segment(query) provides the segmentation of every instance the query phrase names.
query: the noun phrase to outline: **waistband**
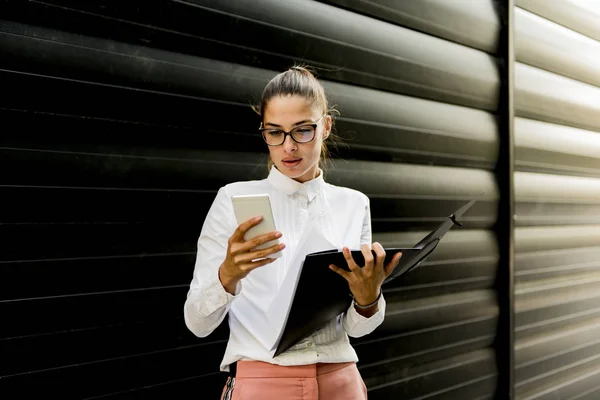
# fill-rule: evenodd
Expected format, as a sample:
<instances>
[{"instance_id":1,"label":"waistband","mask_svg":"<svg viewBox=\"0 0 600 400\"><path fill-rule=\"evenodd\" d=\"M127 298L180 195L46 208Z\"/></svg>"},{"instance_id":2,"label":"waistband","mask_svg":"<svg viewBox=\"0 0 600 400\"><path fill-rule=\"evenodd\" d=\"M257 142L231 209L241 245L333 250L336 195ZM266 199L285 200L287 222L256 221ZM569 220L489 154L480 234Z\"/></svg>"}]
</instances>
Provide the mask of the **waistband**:
<instances>
[{"instance_id":1,"label":"waistband","mask_svg":"<svg viewBox=\"0 0 600 400\"><path fill-rule=\"evenodd\" d=\"M331 363L320 363L305 365L284 366L272 364L260 361L237 361L236 378L311 378L351 366L355 366L355 362Z\"/></svg>"}]
</instances>

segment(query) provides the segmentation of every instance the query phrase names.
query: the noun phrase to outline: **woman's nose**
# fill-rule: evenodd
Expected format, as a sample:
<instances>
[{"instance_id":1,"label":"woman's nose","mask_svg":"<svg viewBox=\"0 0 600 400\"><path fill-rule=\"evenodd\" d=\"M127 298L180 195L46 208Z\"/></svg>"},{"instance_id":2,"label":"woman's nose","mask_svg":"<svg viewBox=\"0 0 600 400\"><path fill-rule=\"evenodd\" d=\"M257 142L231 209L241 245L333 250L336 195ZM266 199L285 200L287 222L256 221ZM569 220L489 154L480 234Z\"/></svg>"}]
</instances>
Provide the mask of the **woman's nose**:
<instances>
[{"instance_id":1,"label":"woman's nose","mask_svg":"<svg viewBox=\"0 0 600 400\"><path fill-rule=\"evenodd\" d=\"M295 151L297 148L297 143L292 139L291 135L286 135L283 145L285 151L290 151L288 152Z\"/></svg>"}]
</instances>

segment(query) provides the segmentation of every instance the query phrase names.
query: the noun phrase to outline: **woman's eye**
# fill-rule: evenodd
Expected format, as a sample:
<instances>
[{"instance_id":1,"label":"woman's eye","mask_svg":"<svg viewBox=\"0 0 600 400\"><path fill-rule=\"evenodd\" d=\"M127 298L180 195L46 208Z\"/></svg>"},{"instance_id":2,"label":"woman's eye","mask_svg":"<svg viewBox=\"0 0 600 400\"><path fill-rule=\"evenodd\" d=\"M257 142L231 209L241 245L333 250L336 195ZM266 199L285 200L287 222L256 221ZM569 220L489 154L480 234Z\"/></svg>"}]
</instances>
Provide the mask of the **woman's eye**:
<instances>
[{"instance_id":1,"label":"woman's eye","mask_svg":"<svg viewBox=\"0 0 600 400\"><path fill-rule=\"evenodd\" d=\"M274 130L270 131L266 131L268 135L273 136L278 136L282 134L282 131L278 130Z\"/></svg>"}]
</instances>

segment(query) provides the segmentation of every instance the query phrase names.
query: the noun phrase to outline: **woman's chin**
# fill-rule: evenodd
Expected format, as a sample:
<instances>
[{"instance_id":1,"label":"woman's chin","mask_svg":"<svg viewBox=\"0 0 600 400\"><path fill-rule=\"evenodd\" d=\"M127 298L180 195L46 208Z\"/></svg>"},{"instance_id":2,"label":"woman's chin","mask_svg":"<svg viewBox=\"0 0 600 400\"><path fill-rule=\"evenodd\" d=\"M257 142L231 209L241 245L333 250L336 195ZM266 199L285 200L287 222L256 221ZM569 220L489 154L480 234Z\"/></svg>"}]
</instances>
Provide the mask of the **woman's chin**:
<instances>
[{"instance_id":1,"label":"woman's chin","mask_svg":"<svg viewBox=\"0 0 600 400\"><path fill-rule=\"evenodd\" d=\"M309 167L309 169L303 168L302 163L297 164L297 165L289 167L285 165L285 162L280 164L276 164L279 171L288 177L299 182L305 182L314 179L316 174L316 169L313 173Z\"/></svg>"}]
</instances>

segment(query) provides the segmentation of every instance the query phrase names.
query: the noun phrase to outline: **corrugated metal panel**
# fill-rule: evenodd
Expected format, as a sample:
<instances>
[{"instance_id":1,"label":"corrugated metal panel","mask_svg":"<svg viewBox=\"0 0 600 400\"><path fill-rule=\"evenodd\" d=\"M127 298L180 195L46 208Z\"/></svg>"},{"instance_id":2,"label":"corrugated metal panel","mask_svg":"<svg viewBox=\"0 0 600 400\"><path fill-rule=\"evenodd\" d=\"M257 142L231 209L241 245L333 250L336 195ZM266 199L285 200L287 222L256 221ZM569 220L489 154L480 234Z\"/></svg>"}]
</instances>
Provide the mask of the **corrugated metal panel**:
<instances>
[{"instance_id":1,"label":"corrugated metal panel","mask_svg":"<svg viewBox=\"0 0 600 400\"><path fill-rule=\"evenodd\" d=\"M517 115L540 120L517 118L515 126L516 168L526 172L517 172L515 176L517 230L516 235L516 390L518 399L596 399L600 394L600 346L598 340L598 326L600 314L600 156L600 72L599 65L600 43L591 38L599 39L600 14L591 12L592 2L517 0L517 4L528 10L517 9L517 60L532 65L517 64Z\"/></svg>"},{"instance_id":2,"label":"corrugated metal panel","mask_svg":"<svg viewBox=\"0 0 600 400\"><path fill-rule=\"evenodd\" d=\"M170 46L169 51L185 45L185 51L227 61L250 63L260 67L277 66L283 69L295 59L323 68L321 76L332 80L352 82L357 85L386 90L490 110L496 109L499 80L494 58L486 53L349 11L308 0L295 0L291 1L265 0L251 2L231 0L221 1L202 0L173 2L161 1L154 5L146 5L142 2L122 5L115 1L107 2L100 7L94 3L84 4L71 0L56 0L48 2L84 10L90 14L82 15L49 5L41 13L31 10L36 21L64 30L60 23L67 16L91 19L94 15L101 14L105 25L121 29L120 31L102 32L78 21L76 28L78 32L104 36L164 47L166 38L182 42ZM125 16L137 25L118 23ZM354 26L361 26L361 35L355 34ZM252 32L252 35L238 35L240 31ZM163 31L150 30L158 25ZM153 10L161 9L162 14L156 14ZM209 25L197 21L210 21Z\"/></svg>"},{"instance_id":3,"label":"corrugated metal panel","mask_svg":"<svg viewBox=\"0 0 600 400\"><path fill-rule=\"evenodd\" d=\"M517 59L526 64L530 65L593 85L600 86L600 78L597 73L600 68L600 42L583 35L522 9L518 8L515 10L516 24L518 28L515 43L515 50Z\"/></svg>"},{"instance_id":4,"label":"corrugated metal panel","mask_svg":"<svg viewBox=\"0 0 600 400\"><path fill-rule=\"evenodd\" d=\"M519 194L519 200L516 208L517 212L517 222L518 226L529 225L560 225L591 224L600 223L600 178L564 176L520 172L515 174L515 188Z\"/></svg>"},{"instance_id":5,"label":"corrugated metal panel","mask_svg":"<svg viewBox=\"0 0 600 400\"><path fill-rule=\"evenodd\" d=\"M323 2L343 7L399 25L490 53L496 54L500 31L500 25L495 4L491 1L470 2L467 8L464 3L453 0L432 0L410 1L380 0L375 1L345 0L324 0Z\"/></svg>"},{"instance_id":6,"label":"corrugated metal panel","mask_svg":"<svg viewBox=\"0 0 600 400\"><path fill-rule=\"evenodd\" d=\"M365 79L382 78L386 82L376 83L376 88L492 110L496 109L499 81L494 59L485 53L413 31L399 26L382 22L359 14L309 0L280 1L276 0L263 0L256 2L248 2L233 0L193 0L188 3L215 13L227 13L237 18L250 19L254 22L253 30L260 32L264 29L276 27L279 36L289 31L301 37L311 37L304 43L310 43L310 50L284 42L277 48L272 47L276 42L272 40L264 41L262 37L253 36L248 44L294 57L299 57L314 65L338 68L358 74L350 80L355 83L365 84ZM241 45L250 40L241 35L229 38L232 43ZM352 27L361 27L361 34L357 35ZM222 32L214 32L217 37ZM341 63L340 56L345 59Z\"/></svg>"},{"instance_id":7,"label":"corrugated metal panel","mask_svg":"<svg viewBox=\"0 0 600 400\"><path fill-rule=\"evenodd\" d=\"M584 83L533 67L518 62L515 66L516 73L515 102L516 112L518 116L529 118L586 129L600 131L600 87Z\"/></svg>"},{"instance_id":8,"label":"corrugated metal panel","mask_svg":"<svg viewBox=\"0 0 600 400\"><path fill-rule=\"evenodd\" d=\"M600 152L600 135L596 132L522 118L515 118L515 140L516 144L515 155L515 165L522 171L534 171L552 173L560 173L576 175L600 176L600 164L597 159Z\"/></svg>"},{"instance_id":9,"label":"corrugated metal panel","mask_svg":"<svg viewBox=\"0 0 600 400\"><path fill-rule=\"evenodd\" d=\"M594 1L565 0L561 1L531 0L516 0L516 6L537 14L549 20L562 25L574 31L588 36L596 40L600 41L600 27L597 20L600 16L600 6Z\"/></svg>"},{"instance_id":10,"label":"corrugated metal panel","mask_svg":"<svg viewBox=\"0 0 600 400\"><path fill-rule=\"evenodd\" d=\"M499 82L495 58L481 51L410 29L419 27L409 23L404 27L369 17L348 1L343 9L319 2L291 1L97 2L58 0L50 2L4 2L0 24L0 84L9 95L0 99L2 120L21 128L0 136L0 169L17 172L1 178L0 195L9 212L2 214L0 268L0 312L9 323L0 328L3 358L0 373L3 388L18 388L25 397L58 392L66 399L92 398L176 397L201 391L205 396L218 397L225 379L217 370L227 335L226 325L204 340L187 333L180 314L193 266L195 243L202 221L218 187L232 181L263 177L266 171L264 149L252 130L258 123L247 103L256 100L268 79L297 59L322 67L325 88L341 112L337 128L350 146L326 173L330 182L359 189L371 198L374 236L386 245L410 245L465 200L485 193L464 219L466 228L451 232L425 266L387 288L388 312L384 325L365 338L354 341L371 398L487 398L493 393L496 377L493 346L498 309L494 287L499 251L494 233L498 195L493 170L497 159L499 135L494 113ZM472 8L432 2L414 9L412 16L434 15L442 6L452 10L460 21L488 21L492 3ZM488 51L495 46L497 19L476 40L464 43ZM473 31L460 29L455 36L434 31L432 22L421 30L455 41Z\"/></svg>"}]
</instances>

